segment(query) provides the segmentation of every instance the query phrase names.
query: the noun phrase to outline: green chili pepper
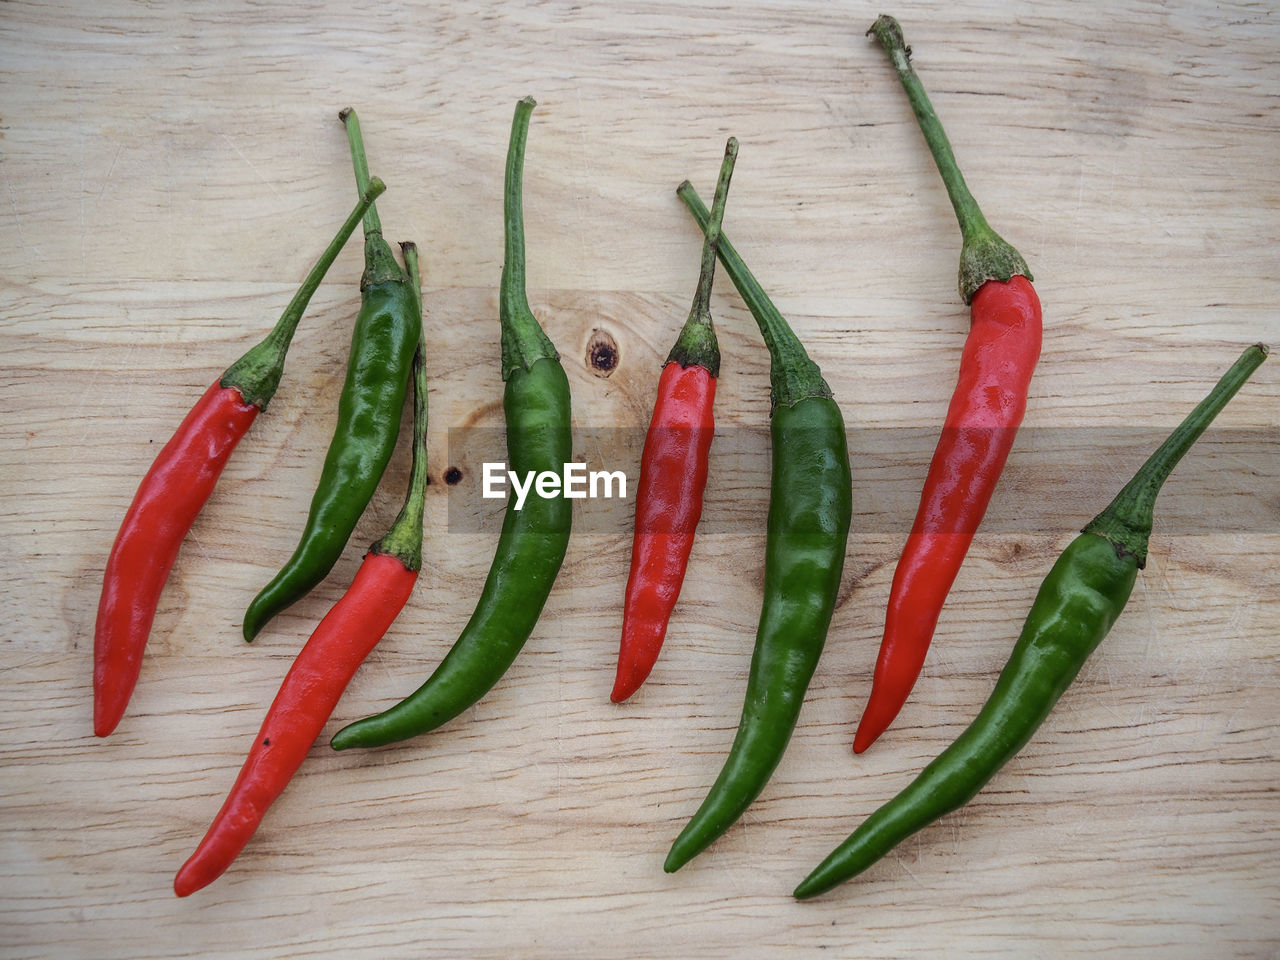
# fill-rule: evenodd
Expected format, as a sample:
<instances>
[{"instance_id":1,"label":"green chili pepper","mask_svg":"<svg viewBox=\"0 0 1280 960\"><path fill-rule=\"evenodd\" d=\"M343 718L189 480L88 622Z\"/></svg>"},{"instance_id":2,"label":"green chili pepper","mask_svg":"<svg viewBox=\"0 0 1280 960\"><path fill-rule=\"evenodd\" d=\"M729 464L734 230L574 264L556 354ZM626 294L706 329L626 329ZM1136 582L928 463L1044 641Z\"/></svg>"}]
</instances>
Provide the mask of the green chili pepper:
<instances>
[{"instance_id":1,"label":"green chili pepper","mask_svg":"<svg viewBox=\"0 0 1280 960\"><path fill-rule=\"evenodd\" d=\"M335 750L384 745L435 729L476 703L505 673L531 634L562 564L570 534L571 506L563 496L541 497L534 488L519 511L509 499L493 563L473 615L449 653L422 686L398 705L339 730L330 743ZM526 97L517 104L511 134L505 181L505 258L500 291L501 346L507 445L510 469L522 477L547 470L559 475L572 456L569 384L555 349L530 310L525 291L525 266L521 187L525 143L534 100Z\"/></svg>"},{"instance_id":2,"label":"green chili pepper","mask_svg":"<svg viewBox=\"0 0 1280 960\"><path fill-rule=\"evenodd\" d=\"M673 873L712 843L735 822L762 791L781 759L796 723L807 688L821 654L839 589L851 516L851 475L843 417L822 374L723 233L718 246L718 257L755 318L770 352L772 473L767 531L764 596L741 720L723 769L700 808L672 845L663 869ZM709 221L708 210L687 181L676 191L705 231Z\"/></svg>"},{"instance_id":3,"label":"green chili pepper","mask_svg":"<svg viewBox=\"0 0 1280 960\"><path fill-rule=\"evenodd\" d=\"M947 813L965 805L1026 744L1121 613L1146 559L1155 499L1172 469L1268 354L1265 345L1249 347L1207 396L1148 460L1105 510L1092 520L1061 555L1042 584L1011 655L991 694L972 724L903 791L877 810L795 889L796 898L814 897L865 870L907 837Z\"/></svg>"},{"instance_id":4,"label":"green chili pepper","mask_svg":"<svg viewBox=\"0 0 1280 960\"><path fill-rule=\"evenodd\" d=\"M361 282L362 305L354 327L345 382L340 397L337 422L301 538L291 558L253 600L244 616L243 635L251 642L266 622L319 584L336 563L379 482L395 446L421 324L420 311L407 274L401 269L383 236L376 208L370 205L364 217L365 267ZM369 175L358 119L349 108L339 114L347 129L358 191L367 189Z\"/></svg>"}]
</instances>

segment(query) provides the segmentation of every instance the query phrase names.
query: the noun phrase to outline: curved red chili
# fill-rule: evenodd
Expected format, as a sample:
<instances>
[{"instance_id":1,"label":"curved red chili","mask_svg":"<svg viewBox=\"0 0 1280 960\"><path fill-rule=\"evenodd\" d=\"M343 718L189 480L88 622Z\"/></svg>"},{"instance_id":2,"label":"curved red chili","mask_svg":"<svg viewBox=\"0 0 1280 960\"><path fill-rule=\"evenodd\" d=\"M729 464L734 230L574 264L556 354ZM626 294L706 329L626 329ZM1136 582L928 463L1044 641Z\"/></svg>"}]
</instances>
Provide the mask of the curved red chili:
<instances>
[{"instance_id":1,"label":"curved red chili","mask_svg":"<svg viewBox=\"0 0 1280 960\"><path fill-rule=\"evenodd\" d=\"M860 754L889 726L906 700L920 672L942 608L999 479L1025 409L1028 384L1039 353L1041 338L1040 304L1030 281L1017 275L1005 283L990 280L975 293L971 310L971 329L962 356L959 380L926 478L916 519L895 571L871 694L855 737L854 750Z\"/></svg>"},{"instance_id":2,"label":"curved red chili","mask_svg":"<svg viewBox=\"0 0 1280 960\"><path fill-rule=\"evenodd\" d=\"M664 367L658 384L658 395L644 448L636 496L636 513L631 566L625 594L623 623L617 670L611 701L619 703L631 696L643 683L656 663L673 609L680 593L701 512L714 426L713 406L717 380L706 367L668 362Z\"/></svg>"},{"instance_id":3,"label":"curved red chili","mask_svg":"<svg viewBox=\"0 0 1280 960\"><path fill-rule=\"evenodd\" d=\"M237 361L202 396L161 451L140 484L123 521L106 564L95 631L94 668L94 732L104 738L119 724L138 679L142 658L160 596L184 538L211 493L234 448L278 387L289 342L313 293L370 204L386 189L380 180L374 181L303 283L269 335Z\"/></svg>"},{"instance_id":4,"label":"curved red chili","mask_svg":"<svg viewBox=\"0 0 1280 960\"><path fill-rule=\"evenodd\" d=\"M386 536L371 547L348 590L317 626L286 675L229 794L198 847L174 877L175 894L185 897L214 881L231 865L258 827L267 810L297 772L357 669L390 627L410 596L421 565L422 522L426 481L425 435L427 414L426 382L421 341L414 357L414 449L409 491L402 509ZM412 244L402 244L415 297L419 297L416 249Z\"/></svg>"},{"instance_id":5,"label":"curved red chili","mask_svg":"<svg viewBox=\"0 0 1280 960\"><path fill-rule=\"evenodd\" d=\"M357 668L385 633L407 601L418 574L405 568L400 559L384 554L367 554L350 588L319 624L285 677L237 779L201 843L175 876L174 889L177 896L186 896L214 881L228 868L256 830L268 808L281 793L308 754Z\"/></svg>"},{"instance_id":6,"label":"curved red chili","mask_svg":"<svg viewBox=\"0 0 1280 960\"><path fill-rule=\"evenodd\" d=\"M662 370L653 413L643 449L637 492L631 568L625 594L623 622L616 677L611 699L614 703L625 701L642 685L656 663L673 609L680 593L701 512L714 426L713 408L720 358L709 306L721 222L738 147L736 139L728 140L704 243L700 276L690 314Z\"/></svg>"},{"instance_id":7,"label":"curved red chili","mask_svg":"<svg viewBox=\"0 0 1280 960\"><path fill-rule=\"evenodd\" d=\"M1024 413L1029 383L1041 350L1041 308L1023 257L990 228L964 182L944 132L909 61L909 53L896 20L882 15L870 30L888 52L942 176L963 233L960 279L962 297L971 307L971 327L961 358L960 373L940 438L928 470L915 522L896 568L870 697L855 736L853 750L860 754L889 726L903 705L920 673L943 605L993 494Z\"/></svg>"}]
</instances>

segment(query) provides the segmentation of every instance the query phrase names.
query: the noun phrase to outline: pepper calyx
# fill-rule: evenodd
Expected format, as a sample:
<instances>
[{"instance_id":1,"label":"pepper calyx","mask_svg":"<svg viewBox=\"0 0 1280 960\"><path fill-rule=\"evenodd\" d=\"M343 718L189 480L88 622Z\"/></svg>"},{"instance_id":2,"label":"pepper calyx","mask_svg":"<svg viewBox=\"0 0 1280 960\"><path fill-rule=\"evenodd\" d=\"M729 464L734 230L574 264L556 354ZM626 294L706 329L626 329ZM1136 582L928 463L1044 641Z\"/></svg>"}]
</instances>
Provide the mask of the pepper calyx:
<instances>
[{"instance_id":1,"label":"pepper calyx","mask_svg":"<svg viewBox=\"0 0 1280 960\"><path fill-rule=\"evenodd\" d=\"M543 359L559 360L559 353L527 307L517 319L513 319L505 308L501 312L501 373L504 383L519 370L529 371L535 363Z\"/></svg>"},{"instance_id":2,"label":"pepper calyx","mask_svg":"<svg viewBox=\"0 0 1280 960\"><path fill-rule=\"evenodd\" d=\"M987 228L965 238L962 246L958 276L960 292L965 303L969 304L978 290L990 279L1006 283L1015 276L1024 276L1029 280L1035 280L1024 259L1016 249L993 230Z\"/></svg>"},{"instance_id":3,"label":"pepper calyx","mask_svg":"<svg viewBox=\"0 0 1280 960\"><path fill-rule=\"evenodd\" d=\"M664 363L679 363L682 368L698 366L706 369L713 378L718 378L721 360L717 339L710 314L701 314L695 305Z\"/></svg>"},{"instance_id":4,"label":"pepper calyx","mask_svg":"<svg viewBox=\"0 0 1280 960\"><path fill-rule=\"evenodd\" d=\"M771 402L770 417L779 406L792 408L802 401L810 398L833 399L833 392L821 374L817 364L809 360L807 365L799 367L772 365L770 375L771 385L770 398Z\"/></svg>"},{"instance_id":5,"label":"pepper calyx","mask_svg":"<svg viewBox=\"0 0 1280 960\"><path fill-rule=\"evenodd\" d=\"M1116 517L1104 518L1100 515L1084 527L1080 533L1095 535L1107 541L1113 548L1118 558L1133 557L1139 570L1145 568L1149 546L1150 528L1144 530Z\"/></svg>"},{"instance_id":6,"label":"pepper calyx","mask_svg":"<svg viewBox=\"0 0 1280 960\"><path fill-rule=\"evenodd\" d=\"M390 246L383 237L380 231L367 231L365 237L365 266L359 287L362 292L370 286L388 282L408 283L409 278L397 261Z\"/></svg>"},{"instance_id":7,"label":"pepper calyx","mask_svg":"<svg viewBox=\"0 0 1280 960\"><path fill-rule=\"evenodd\" d=\"M283 373L284 349L273 349L274 345L259 345L259 352L246 354L225 371L219 382L220 387L234 389L240 394L243 402L263 410L277 390Z\"/></svg>"}]
</instances>

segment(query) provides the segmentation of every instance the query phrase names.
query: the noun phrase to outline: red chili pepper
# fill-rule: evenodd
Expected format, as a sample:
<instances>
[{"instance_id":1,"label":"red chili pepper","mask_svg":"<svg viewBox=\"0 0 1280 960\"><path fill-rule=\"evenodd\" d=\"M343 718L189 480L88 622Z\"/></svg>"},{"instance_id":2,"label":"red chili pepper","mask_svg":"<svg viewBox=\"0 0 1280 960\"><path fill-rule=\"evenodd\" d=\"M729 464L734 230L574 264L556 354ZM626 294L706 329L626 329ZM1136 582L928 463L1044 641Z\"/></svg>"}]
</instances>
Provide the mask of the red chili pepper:
<instances>
[{"instance_id":1,"label":"red chili pepper","mask_svg":"<svg viewBox=\"0 0 1280 960\"><path fill-rule=\"evenodd\" d=\"M94 731L99 738L108 736L121 720L139 676L143 654L161 594L184 537L207 500L237 443L277 390L291 337L315 290L372 201L386 189L381 181L375 180L309 274L269 335L241 358L212 384L178 427L141 482L122 523L106 565L95 631L94 697Z\"/></svg>"},{"instance_id":2,"label":"red chili pepper","mask_svg":"<svg viewBox=\"0 0 1280 960\"><path fill-rule=\"evenodd\" d=\"M922 668L940 612L995 488L1024 413L1028 388L1041 348L1041 309L1027 266L1019 254L989 227L963 180L942 127L909 61L909 51L896 20L882 15L870 29L889 54L944 181L962 230L960 293L971 306L971 328L962 354L960 374L925 483L915 523L895 571L871 693L854 739L853 751L860 754L889 726L905 702Z\"/></svg>"},{"instance_id":3,"label":"red chili pepper","mask_svg":"<svg viewBox=\"0 0 1280 960\"><path fill-rule=\"evenodd\" d=\"M180 897L188 896L217 879L228 868L253 835L271 804L280 796L321 732L358 667L390 627L410 596L421 565L422 522L426 480L425 433L428 407L421 341L414 357L414 450L408 497L399 515L386 536L371 547L348 590L322 620L292 664L269 710L233 787L198 847L175 876L174 891ZM416 247L403 243L406 264L418 297Z\"/></svg>"},{"instance_id":4,"label":"red chili pepper","mask_svg":"<svg viewBox=\"0 0 1280 960\"><path fill-rule=\"evenodd\" d=\"M283 791L316 740L357 668L385 633L408 600L418 573L407 569L397 557L372 552L367 554L350 588L322 620L290 668L272 704L237 779L201 843L175 876L174 891L182 898L213 882L229 867L256 830L268 808Z\"/></svg>"},{"instance_id":5,"label":"red chili pepper","mask_svg":"<svg viewBox=\"0 0 1280 960\"><path fill-rule=\"evenodd\" d=\"M624 600L624 615L617 671L611 701L625 701L644 683L659 655L671 613L680 593L701 512L714 426L713 406L720 359L709 306L721 222L738 146L736 139L728 140L703 248L701 271L692 309L660 377L655 405L643 450L637 492L632 562Z\"/></svg>"},{"instance_id":6,"label":"red chili pepper","mask_svg":"<svg viewBox=\"0 0 1280 960\"><path fill-rule=\"evenodd\" d=\"M1009 282L987 281L974 296L971 311L971 329L962 356L960 377L926 479L917 516L895 571L871 694L855 736L854 751L860 754L889 726L906 700L920 672L942 608L997 483L1024 412L1027 387L1040 350L1041 308L1033 287L1025 277L1015 276Z\"/></svg>"}]
</instances>

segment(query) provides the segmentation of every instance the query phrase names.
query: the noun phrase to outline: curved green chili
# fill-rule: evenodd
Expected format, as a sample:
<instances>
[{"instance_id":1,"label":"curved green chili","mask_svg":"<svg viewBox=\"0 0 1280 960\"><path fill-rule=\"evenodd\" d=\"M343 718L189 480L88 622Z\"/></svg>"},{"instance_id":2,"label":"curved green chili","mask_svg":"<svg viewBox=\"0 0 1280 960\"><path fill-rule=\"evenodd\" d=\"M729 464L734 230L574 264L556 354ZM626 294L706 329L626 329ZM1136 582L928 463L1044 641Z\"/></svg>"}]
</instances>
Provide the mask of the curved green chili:
<instances>
[{"instance_id":1,"label":"curved green chili","mask_svg":"<svg viewBox=\"0 0 1280 960\"><path fill-rule=\"evenodd\" d=\"M566 551L570 533L571 511L569 500L559 496L544 498L532 488L521 510L515 509L515 497L509 499L495 556L476 609L452 649L425 683L405 700L385 712L360 720L338 731L331 743L334 749L377 746L402 740L439 727L474 704L502 677L528 639L553 586ZM517 104L511 134L505 181L505 258L500 291L500 311L504 400L509 468L521 477L545 471L561 474L565 463L572 459L569 384L554 347L533 315L526 298L521 183L526 137L534 100L526 97Z\"/></svg>"},{"instance_id":2,"label":"curved green chili","mask_svg":"<svg viewBox=\"0 0 1280 960\"><path fill-rule=\"evenodd\" d=\"M362 305L353 330L345 383L340 397L337 422L300 541L286 564L252 601L244 617L243 634L251 642L266 622L318 585L334 566L377 486L394 449L421 326L420 310L408 278L383 237L376 208L370 205L364 217L365 267L361 282ZM347 128L358 191L365 192L370 178L358 121L354 111L348 109L339 114Z\"/></svg>"},{"instance_id":3,"label":"curved green chili","mask_svg":"<svg viewBox=\"0 0 1280 960\"><path fill-rule=\"evenodd\" d=\"M1257 345L1247 350L1209 394L1144 464L1133 479L1063 552L1042 584L1008 662L998 678L994 690L971 725L894 798L877 810L794 890L794 897L813 897L862 872L906 838L942 816L966 804L1028 742L1122 611L1146 558L1156 496L1171 470L1267 355L1265 346Z\"/></svg>"},{"instance_id":4,"label":"curved green chili","mask_svg":"<svg viewBox=\"0 0 1280 960\"><path fill-rule=\"evenodd\" d=\"M734 823L762 791L784 754L824 644L840 585L852 507L850 466L843 417L820 371L723 233L718 244L718 257L755 318L770 352L772 473L767 530L764 597L740 724L723 769L700 808L674 842L663 869L673 873L712 843ZM708 211L687 181L677 193L705 231L709 221Z\"/></svg>"}]
</instances>

